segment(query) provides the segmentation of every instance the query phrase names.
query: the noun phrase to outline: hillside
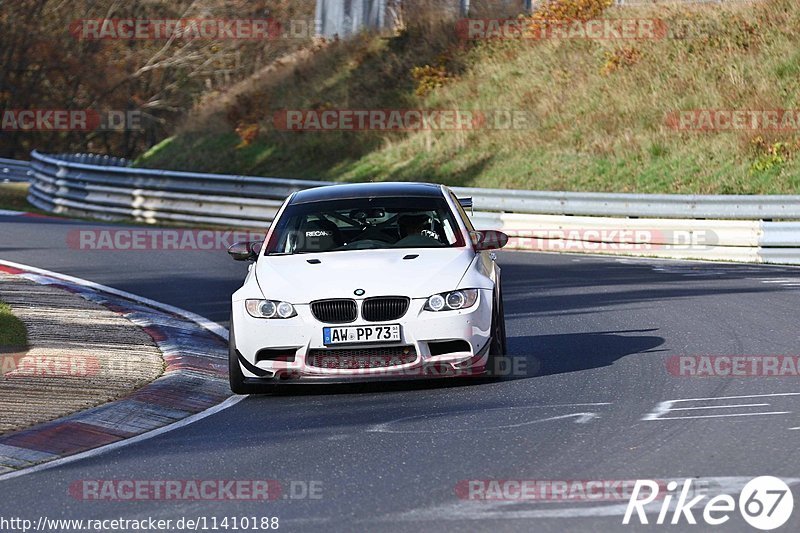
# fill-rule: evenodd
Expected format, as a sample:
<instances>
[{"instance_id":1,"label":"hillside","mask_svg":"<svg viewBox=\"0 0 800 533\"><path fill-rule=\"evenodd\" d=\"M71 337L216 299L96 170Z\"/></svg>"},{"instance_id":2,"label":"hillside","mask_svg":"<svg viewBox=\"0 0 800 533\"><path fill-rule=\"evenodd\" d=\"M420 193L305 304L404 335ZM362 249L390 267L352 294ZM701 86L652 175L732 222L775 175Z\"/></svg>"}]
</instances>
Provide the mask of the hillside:
<instances>
[{"instance_id":1,"label":"hillside","mask_svg":"<svg viewBox=\"0 0 800 533\"><path fill-rule=\"evenodd\" d=\"M248 24L270 27L277 37L279 21L313 19L315 0L174 0L168 3L149 0L16 0L0 3L0 107L3 111L3 123L0 132L0 157L27 158L33 148L53 152L90 152L129 157L137 155L173 132L202 96L209 97L249 77L269 63L312 42L311 34L296 32L289 38L247 38ZM90 128L55 126L45 120L33 127L19 127L13 119L17 112L34 111L84 110L97 119ZM112 112L130 116L125 125L99 120ZM203 20L208 31L204 36L189 30ZM135 39L124 30L135 27L141 30ZM158 30L171 20L173 31ZM233 32L233 23L243 28L241 36ZM217 32L209 21L229 30ZM177 21L187 25L184 31L177 31Z\"/></svg>"},{"instance_id":2,"label":"hillside","mask_svg":"<svg viewBox=\"0 0 800 533\"><path fill-rule=\"evenodd\" d=\"M657 39L504 39L465 41L454 24L420 16L395 36L363 36L352 41L330 43L271 66L224 94L201 103L177 134L156 145L139 160L144 166L230 173L337 180L421 180L473 186L554 190L583 190L654 193L800 193L800 132L793 127L779 131L686 131L675 127L674 113L689 110L759 110L800 109L800 15L795 0L767 0L753 4L602 9L604 0L560 0L571 12L548 13L546 18L658 19L662 32ZM284 131L275 128L274 115L283 110L322 110L419 109L488 111L501 109L527 113L529 127L517 130L495 129L401 132L349 131Z\"/></svg>"}]
</instances>

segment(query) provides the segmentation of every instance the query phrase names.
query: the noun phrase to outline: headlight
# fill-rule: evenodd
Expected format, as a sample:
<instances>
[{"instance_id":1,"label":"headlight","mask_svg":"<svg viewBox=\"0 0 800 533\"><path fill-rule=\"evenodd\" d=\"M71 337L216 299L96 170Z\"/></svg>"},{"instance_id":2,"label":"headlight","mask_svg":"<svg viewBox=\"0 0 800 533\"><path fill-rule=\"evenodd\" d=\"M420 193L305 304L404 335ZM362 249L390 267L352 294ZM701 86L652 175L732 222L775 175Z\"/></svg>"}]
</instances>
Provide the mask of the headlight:
<instances>
[{"instance_id":1,"label":"headlight","mask_svg":"<svg viewBox=\"0 0 800 533\"><path fill-rule=\"evenodd\" d=\"M266 300L246 300L245 305L247 311L253 318L278 319L285 319L293 317L297 314L292 304L285 302Z\"/></svg>"},{"instance_id":2,"label":"headlight","mask_svg":"<svg viewBox=\"0 0 800 533\"><path fill-rule=\"evenodd\" d=\"M277 307L277 312L279 317L284 319L292 317L296 315L294 307L290 303L284 302L280 302Z\"/></svg>"},{"instance_id":3,"label":"headlight","mask_svg":"<svg viewBox=\"0 0 800 533\"><path fill-rule=\"evenodd\" d=\"M446 305L446 301L444 297L438 294L429 298L428 303L427 301L426 309L437 312L442 310Z\"/></svg>"},{"instance_id":4,"label":"headlight","mask_svg":"<svg viewBox=\"0 0 800 533\"><path fill-rule=\"evenodd\" d=\"M426 303L424 309L430 311L439 312L437 311L456 310L470 308L477 302L478 296L478 289L467 289L465 290L458 290L447 293L443 293L434 295L429 298Z\"/></svg>"}]
</instances>

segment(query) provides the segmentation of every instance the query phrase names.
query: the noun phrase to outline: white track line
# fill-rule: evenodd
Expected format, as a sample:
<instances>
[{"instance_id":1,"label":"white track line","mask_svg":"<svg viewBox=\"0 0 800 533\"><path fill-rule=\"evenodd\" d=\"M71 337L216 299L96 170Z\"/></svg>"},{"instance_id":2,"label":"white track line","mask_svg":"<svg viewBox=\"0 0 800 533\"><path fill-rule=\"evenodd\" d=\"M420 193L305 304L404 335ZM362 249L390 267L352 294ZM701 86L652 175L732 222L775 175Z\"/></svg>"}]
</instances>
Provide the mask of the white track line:
<instances>
[{"instance_id":1,"label":"white track line","mask_svg":"<svg viewBox=\"0 0 800 533\"><path fill-rule=\"evenodd\" d=\"M34 473L95 456L156 437L171 431L182 428L215 414L235 405L247 397L245 396L232 396L223 402L206 410L188 417L172 424L120 441L20 470L0 475L0 482L10 479ZM201 316L182 309L109 287L86 280L42 269L8 261L0 260L1 265L28 271L77 284L86 287L116 295L164 311L178 315L201 326L225 339L228 339L228 331L222 326Z\"/></svg>"},{"instance_id":2,"label":"white track line","mask_svg":"<svg viewBox=\"0 0 800 533\"><path fill-rule=\"evenodd\" d=\"M734 408L745 407L754 407L769 406L769 403L759 403L755 404L734 404L718 406L705 406L695 407L675 408L671 408L670 411L684 411L691 410L714 409Z\"/></svg>"},{"instance_id":3,"label":"white track line","mask_svg":"<svg viewBox=\"0 0 800 533\"><path fill-rule=\"evenodd\" d=\"M705 415L686 416L674 417L660 417L652 420L676 420L699 419L716 418L739 417L752 416L775 415L791 414L793 412L786 411L781 412L765 412L751 413L729 414Z\"/></svg>"}]
</instances>

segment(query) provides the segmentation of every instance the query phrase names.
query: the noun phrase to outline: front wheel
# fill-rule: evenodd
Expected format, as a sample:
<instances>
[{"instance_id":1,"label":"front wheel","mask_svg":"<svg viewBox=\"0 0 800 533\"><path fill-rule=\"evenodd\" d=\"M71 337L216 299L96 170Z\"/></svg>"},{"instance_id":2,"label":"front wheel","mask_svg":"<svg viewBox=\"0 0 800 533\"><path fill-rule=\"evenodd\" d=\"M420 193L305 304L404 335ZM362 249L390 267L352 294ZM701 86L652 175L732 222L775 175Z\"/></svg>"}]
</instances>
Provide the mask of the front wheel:
<instances>
[{"instance_id":1,"label":"front wheel","mask_svg":"<svg viewBox=\"0 0 800 533\"><path fill-rule=\"evenodd\" d=\"M234 394L244 395L260 393L262 388L257 385L249 384L245 382L245 378L242 372L238 358L236 347L233 323L233 320L231 316L229 339L229 382L231 390Z\"/></svg>"},{"instance_id":2,"label":"front wheel","mask_svg":"<svg viewBox=\"0 0 800 533\"><path fill-rule=\"evenodd\" d=\"M488 359L486 365L487 375L494 376L497 374L500 358L507 354L507 344L505 322L503 301L502 290L498 283L492 316L491 337Z\"/></svg>"}]
</instances>

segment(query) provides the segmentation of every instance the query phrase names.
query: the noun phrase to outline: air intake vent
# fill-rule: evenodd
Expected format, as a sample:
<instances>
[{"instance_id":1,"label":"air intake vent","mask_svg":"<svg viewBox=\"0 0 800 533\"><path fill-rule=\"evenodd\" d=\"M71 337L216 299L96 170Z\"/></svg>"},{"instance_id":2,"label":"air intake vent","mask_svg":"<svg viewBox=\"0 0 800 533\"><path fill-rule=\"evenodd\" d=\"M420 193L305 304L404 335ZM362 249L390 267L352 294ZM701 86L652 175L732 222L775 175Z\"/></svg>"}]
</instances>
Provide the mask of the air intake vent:
<instances>
[{"instance_id":1,"label":"air intake vent","mask_svg":"<svg viewBox=\"0 0 800 533\"><path fill-rule=\"evenodd\" d=\"M338 349L330 350L314 349L310 350L306 358L306 364L313 367L328 369L363 369L382 368L405 365L416 362L417 356L413 346L399 346L392 347L361 349Z\"/></svg>"},{"instance_id":2,"label":"air intake vent","mask_svg":"<svg viewBox=\"0 0 800 533\"><path fill-rule=\"evenodd\" d=\"M366 299L363 303L362 314L364 320L372 322L380 322L396 320L402 318L408 310L410 303L410 299L403 297L379 297Z\"/></svg>"},{"instance_id":3,"label":"air intake vent","mask_svg":"<svg viewBox=\"0 0 800 533\"><path fill-rule=\"evenodd\" d=\"M311 305L312 312L316 319L325 323L347 323L355 321L357 317L357 306L355 300L345 299L337 299L335 300L326 300L314 302Z\"/></svg>"}]
</instances>

